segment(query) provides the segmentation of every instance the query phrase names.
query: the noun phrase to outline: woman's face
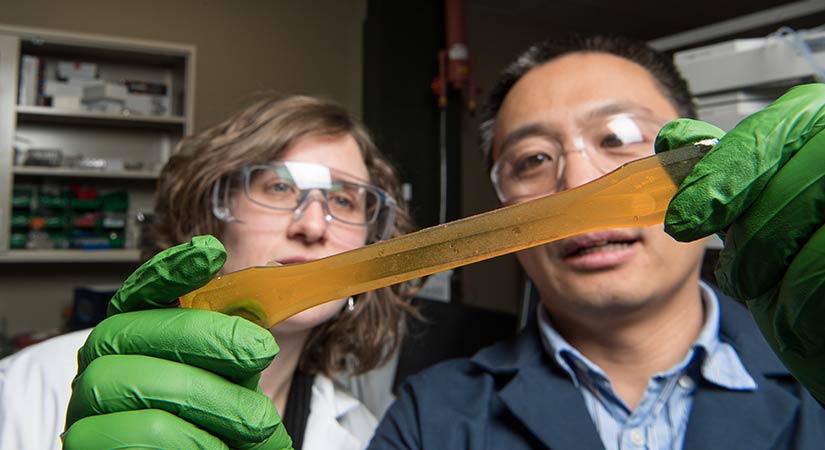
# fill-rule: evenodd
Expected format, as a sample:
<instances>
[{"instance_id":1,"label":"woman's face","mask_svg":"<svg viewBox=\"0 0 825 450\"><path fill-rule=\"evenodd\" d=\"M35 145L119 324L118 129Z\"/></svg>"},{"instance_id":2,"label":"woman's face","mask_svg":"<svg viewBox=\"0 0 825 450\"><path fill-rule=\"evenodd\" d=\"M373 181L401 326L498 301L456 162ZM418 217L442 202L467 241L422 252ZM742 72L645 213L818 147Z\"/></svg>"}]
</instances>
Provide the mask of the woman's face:
<instances>
[{"instance_id":1,"label":"woman's face","mask_svg":"<svg viewBox=\"0 0 825 450\"><path fill-rule=\"evenodd\" d=\"M221 239L227 250L227 260L221 272L226 273L270 263L288 264L314 260L363 246L366 241L367 227L347 224L337 220L328 221L322 201L310 201L298 218L293 211L281 211L265 208L252 202L240 190L232 195L233 215L241 220L227 223ZM363 180L369 180L369 174L356 141L349 135L336 136L309 136L302 138L280 155L278 160L319 164ZM328 320L341 310L344 300L336 300L302 312L282 322L273 329L281 333L306 331ZM319 191L311 191L309 195L320 199Z\"/></svg>"}]
</instances>

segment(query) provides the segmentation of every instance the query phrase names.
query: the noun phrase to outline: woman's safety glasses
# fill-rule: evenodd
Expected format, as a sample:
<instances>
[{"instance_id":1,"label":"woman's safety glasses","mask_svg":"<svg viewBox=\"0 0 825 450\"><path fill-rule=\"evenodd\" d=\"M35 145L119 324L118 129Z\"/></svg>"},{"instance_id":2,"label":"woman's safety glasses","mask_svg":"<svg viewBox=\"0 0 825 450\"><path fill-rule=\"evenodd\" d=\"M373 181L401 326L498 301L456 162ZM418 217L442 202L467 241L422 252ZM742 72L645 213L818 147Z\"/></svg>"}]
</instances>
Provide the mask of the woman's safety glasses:
<instances>
[{"instance_id":1,"label":"woman's safety glasses","mask_svg":"<svg viewBox=\"0 0 825 450\"><path fill-rule=\"evenodd\" d=\"M367 242L374 242L390 237L394 224L396 203L389 194L377 187L346 173L315 163L284 161L246 166L236 175L222 179L213 187L213 212L220 220L244 222L244 217L238 217L238 208L232 206L231 195L241 189L246 199L255 204L274 211L293 212L293 220L299 220L313 201L318 201L324 210L326 222L330 223L334 220L351 225L369 227Z\"/></svg>"}]
</instances>

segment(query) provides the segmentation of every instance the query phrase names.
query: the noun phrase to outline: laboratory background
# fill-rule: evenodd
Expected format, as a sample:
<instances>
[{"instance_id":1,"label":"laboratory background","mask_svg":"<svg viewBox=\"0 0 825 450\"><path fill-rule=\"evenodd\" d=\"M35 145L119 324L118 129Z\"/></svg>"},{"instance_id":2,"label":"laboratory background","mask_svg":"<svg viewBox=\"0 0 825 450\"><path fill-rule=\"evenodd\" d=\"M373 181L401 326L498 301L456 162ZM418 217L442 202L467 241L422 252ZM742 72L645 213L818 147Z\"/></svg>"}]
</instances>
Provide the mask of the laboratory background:
<instances>
[{"instance_id":1,"label":"laboratory background","mask_svg":"<svg viewBox=\"0 0 825 450\"><path fill-rule=\"evenodd\" d=\"M790 86L825 77L825 0L724 2L715 1L499 0L425 0L409 2L386 0L250 0L240 1L196 0L117 2L98 0L1 0L0 5L0 352L4 355L54 335L95 325L103 316L110 292L141 263L139 248L152 221L152 191L160 168L183 136L214 123L264 93L309 94L334 99L363 119L382 149L399 167L416 221L422 228L483 212L498 206L477 146L478 107L495 77L513 55L548 34L569 31L617 33L649 41L654 47L671 53L689 82L702 118L727 130L741 118L764 107ZM512 254L432 276L417 300L443 306L446 316L476 330L483 319L499 325L476 337L479 346L516 330L529 307L531 288ZM712 265L717 243L711 243L707 264ZM460 324L452 332L469 334Z\"/></svg>"}]
</instances>

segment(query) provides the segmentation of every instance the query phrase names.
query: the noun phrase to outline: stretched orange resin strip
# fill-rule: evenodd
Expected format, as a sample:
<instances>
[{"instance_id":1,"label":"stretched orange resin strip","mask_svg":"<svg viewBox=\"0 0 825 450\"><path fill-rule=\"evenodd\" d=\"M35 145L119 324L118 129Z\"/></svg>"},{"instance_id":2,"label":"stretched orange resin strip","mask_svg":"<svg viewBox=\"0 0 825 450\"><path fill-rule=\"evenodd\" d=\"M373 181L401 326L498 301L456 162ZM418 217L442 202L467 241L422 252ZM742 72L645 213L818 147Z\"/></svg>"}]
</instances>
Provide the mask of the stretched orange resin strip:
<instances>
[{"instance_id":1,"label":"stretched orange resin strip","mask_svg":"<svg viewBox=\"0 0 825 450\"><path fill-rule=\"evenodd\" d=\"M425 229L403 236L318 260L293 265L254 267L217 277L205 286L181 298L182 306L242 315L268 328L297 313L328 301L339 299L579 234L611 228L649 226L662 222L670 199L693 166L715 142L703 142L694 146L673 150L629 163L598 179L574 189Z\"/></svg>"}]
</instances>

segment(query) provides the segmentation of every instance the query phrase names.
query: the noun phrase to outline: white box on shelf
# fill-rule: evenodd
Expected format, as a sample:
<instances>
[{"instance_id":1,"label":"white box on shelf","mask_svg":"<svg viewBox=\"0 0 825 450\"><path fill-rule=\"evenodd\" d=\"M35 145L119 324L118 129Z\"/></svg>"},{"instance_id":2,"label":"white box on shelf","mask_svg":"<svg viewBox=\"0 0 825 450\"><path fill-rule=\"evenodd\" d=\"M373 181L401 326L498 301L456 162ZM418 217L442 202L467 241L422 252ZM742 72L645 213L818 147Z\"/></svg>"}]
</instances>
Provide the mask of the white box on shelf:
<instances>
[{"instance_id":1,"label":"white box on shelf","mask_svg":"<svg viewBox=\"0 0 825 450\"><path fill-rule=\"evenodd\" d=\"M695 105L699 108L721 105L725 105L737 103L762 103L766 106L784 93L784 89L742 89L738 90L724 93L698 96L694 98Z\"/></svg>"},{"instance_id":2,"label":"white box on shelf","mask_svg":"<svg viewBox=\"0 0 825 450\"><path fill-rule=\"evenodd\" d=\"M57 64L57 77L62 80L75 79L93 80L97 78L98 69L97 64L93 63L73 61L59 61Z\"/></svg>"},{"instance_id":3,"label":"white box on shelf","mask_svg":"<svg viewBox=\"0 0 825 450\"><path fill-rule=\"evenodd\" d=\"M86 102L98 100L116 100L124 102L127 96L127 89L125 85L103 81L85 86L83 90L83 101Z\"/></svg>"},{"instance_id":4,"label":"white box on shelf","mask_svg":"<svg viewBox=\"0 0 825 450\"><path fill-rule=\"evenodd\" d=\"M714 95L707 95L694 98L699 119L713 124L726 131L730 130L740 121L746 117L764 108L774 101L781 94L782 90L761 89L755 90L743 89Z\"/></svg>"},{"instance_id":5,"label":"white box on shelf","mask_svg":"<svg viewBox=\"0 0 825 450\"><path fill-rule=\"evenodd\" d=\"M794 36L773 34L762 38L739 39L674 53L674 62L690 86L691 92L695 95L738 89L751 86L785 83L796 84L800 79L812 76L816 72L811 63L825 66L825 31L796 31L799 40L795 40ZM805 45L810 53L810 60L803 56L800 45Z\"/></svg>"},{"instance_id":6,"label":"white box on shelf","mask_svg":"<svg viewBox=\"0 0 825 450\"><path fill-rule=\"evenodd\" d=\"M78 110L82 109L81 99L79 96L61 95L53 95L52 98L51 106L57 109Z\"/></svg>"},{"instance_id":7,"label":"white box on shelf","mask_svg":"<svg viewBox=\"0 0 825 450\"><path fill-rule=\"evenodd\" d=\"M721 105L716 105L697 109L698 118L703 121L713 124L725 131L729 131L744 118L764 108L767 105L757 102L745 102L741 103L737 103Z\"/></svg>"}]
</instances>

